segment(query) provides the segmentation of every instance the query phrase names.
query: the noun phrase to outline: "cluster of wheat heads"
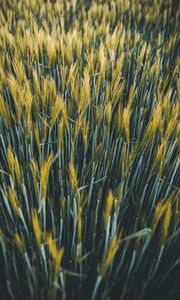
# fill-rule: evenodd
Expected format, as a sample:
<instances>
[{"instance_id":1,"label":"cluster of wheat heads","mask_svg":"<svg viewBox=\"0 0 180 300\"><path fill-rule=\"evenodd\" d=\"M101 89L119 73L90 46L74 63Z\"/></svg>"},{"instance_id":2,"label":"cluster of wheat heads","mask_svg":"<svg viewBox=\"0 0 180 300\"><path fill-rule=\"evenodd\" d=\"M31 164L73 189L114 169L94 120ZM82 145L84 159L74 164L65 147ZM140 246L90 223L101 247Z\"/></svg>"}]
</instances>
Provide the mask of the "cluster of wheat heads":
<instances>
[{"instance_id":1,"label":"cluster of wheat heads","mask_svg":"<svg viewBox=\"0 0 180 300\"><path fill-rule=\"evenodd\" d=\"M178 283L178 270L180 264L178 242L180 235L180 82L178 75L180 63L178 49L180 12L178 8L178 1L168 0L109 0L105 1L95 0L0 0L0 299L54 300L59 299L117 300L174 299L179 296Z\"/></svg>"}]
</instances>

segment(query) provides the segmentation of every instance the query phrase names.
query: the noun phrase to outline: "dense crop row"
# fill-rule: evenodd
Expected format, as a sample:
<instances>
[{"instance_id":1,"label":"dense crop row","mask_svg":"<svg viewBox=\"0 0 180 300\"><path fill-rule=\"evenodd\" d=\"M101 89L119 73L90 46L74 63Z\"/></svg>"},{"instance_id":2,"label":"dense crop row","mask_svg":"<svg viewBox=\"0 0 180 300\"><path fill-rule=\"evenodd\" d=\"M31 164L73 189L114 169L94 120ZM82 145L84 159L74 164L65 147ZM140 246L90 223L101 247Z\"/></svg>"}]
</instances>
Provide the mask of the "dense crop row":
<instances>
[{"instance_id":1,"label":"dense crop row","mask_svg":"<svg viewBox=\"0 0 180 300\"><path fill-rule=\"evenodd\" d=\"M178 50L180 12L177 1L153 0L109 0L105 1L81 0L0 0L0 270L0 296L1 300L12 299L55 299L150 300L173 300L180 295L178 285L180 222L180 88L179 70L180 62Z\"/></svg>"}]
</instances>

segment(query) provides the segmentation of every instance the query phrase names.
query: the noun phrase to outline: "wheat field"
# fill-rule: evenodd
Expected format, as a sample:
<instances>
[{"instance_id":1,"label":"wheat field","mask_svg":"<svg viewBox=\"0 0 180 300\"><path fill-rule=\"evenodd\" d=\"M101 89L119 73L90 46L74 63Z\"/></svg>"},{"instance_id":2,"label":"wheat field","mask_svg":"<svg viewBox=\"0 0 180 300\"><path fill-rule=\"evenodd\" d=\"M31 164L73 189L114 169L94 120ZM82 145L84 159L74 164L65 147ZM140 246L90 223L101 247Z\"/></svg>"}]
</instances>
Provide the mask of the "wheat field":
<instances>
[{"instance_id":1,"label":"wheat field","mask_svg":"<svg viewBox=\"0 0 180 300\"><path fill-rule=\"evenodd\" d=\"M179 277L180 263L180 88L179 66L180 12L179 1L172 0L19 0L0 0L0 300L7 300L62 300L174 300L180 297Z\"/></svg>"}]
</instances>

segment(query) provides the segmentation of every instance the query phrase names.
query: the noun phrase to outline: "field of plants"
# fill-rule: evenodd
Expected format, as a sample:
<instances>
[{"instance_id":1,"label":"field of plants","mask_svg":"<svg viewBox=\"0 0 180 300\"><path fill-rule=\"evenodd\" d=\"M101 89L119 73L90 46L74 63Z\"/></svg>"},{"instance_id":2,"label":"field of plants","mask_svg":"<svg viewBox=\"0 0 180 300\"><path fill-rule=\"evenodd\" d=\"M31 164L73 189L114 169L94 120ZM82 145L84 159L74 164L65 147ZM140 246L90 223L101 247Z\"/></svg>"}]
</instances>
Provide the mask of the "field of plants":
<instances>
[{"instance_id":1,"label":"field of plants","mask_svg":"<svg viewBox=\"0 0 180 300\"><path fill-rule=\"evenodd\" d=\"M180 299L180 137L180 114L179 39L180 9L178 0L9 0L0 0L0 300L7 300L132 300L171 300Z\"/></svg>"}]
</instances>

